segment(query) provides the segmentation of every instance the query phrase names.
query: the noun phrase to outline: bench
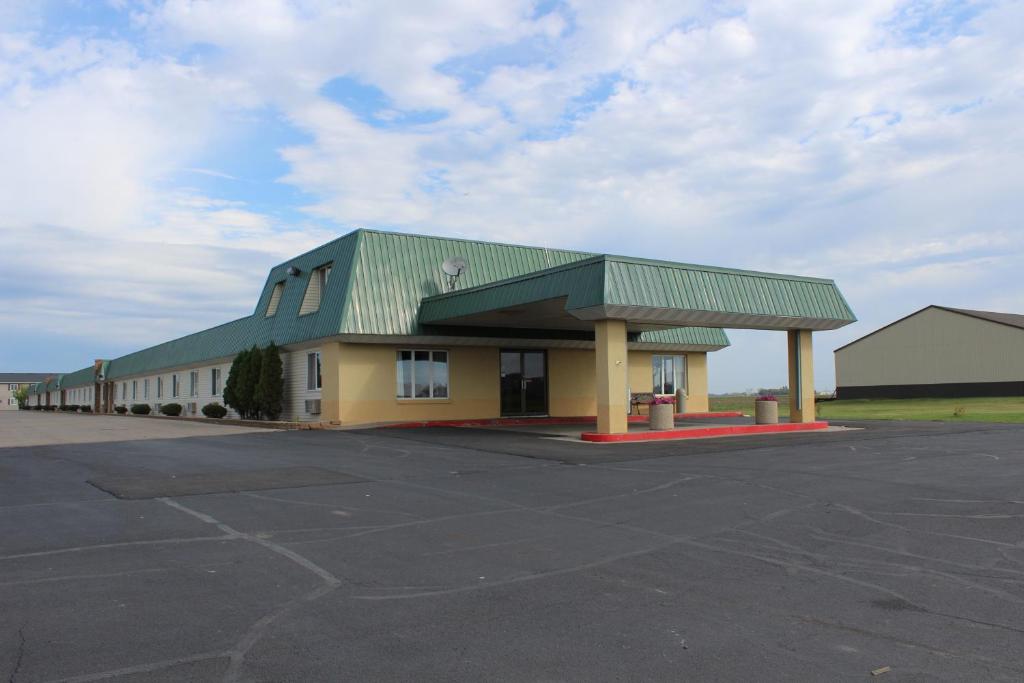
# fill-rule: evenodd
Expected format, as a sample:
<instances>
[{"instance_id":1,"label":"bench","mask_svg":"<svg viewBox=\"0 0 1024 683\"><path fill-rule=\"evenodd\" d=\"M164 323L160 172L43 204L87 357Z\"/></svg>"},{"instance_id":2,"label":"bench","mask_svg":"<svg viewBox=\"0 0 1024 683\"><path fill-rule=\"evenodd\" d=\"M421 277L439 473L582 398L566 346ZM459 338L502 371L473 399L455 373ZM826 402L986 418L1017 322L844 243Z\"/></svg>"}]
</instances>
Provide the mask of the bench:
<instances>
[{"instance_id":1,"label":"bench","mask_svg":"<svg viewBox=\"0 0 1024 683\"><path fill-rule=\"evenodd\" d=\"M640 405L648 405L648 414L650 411L650 404L654 402L655 396L653 392L638 392L630 394L630 405L629 414L633 414L634 406L636 409L636 414L640 416Z\"/></svg>"}]
</instances>

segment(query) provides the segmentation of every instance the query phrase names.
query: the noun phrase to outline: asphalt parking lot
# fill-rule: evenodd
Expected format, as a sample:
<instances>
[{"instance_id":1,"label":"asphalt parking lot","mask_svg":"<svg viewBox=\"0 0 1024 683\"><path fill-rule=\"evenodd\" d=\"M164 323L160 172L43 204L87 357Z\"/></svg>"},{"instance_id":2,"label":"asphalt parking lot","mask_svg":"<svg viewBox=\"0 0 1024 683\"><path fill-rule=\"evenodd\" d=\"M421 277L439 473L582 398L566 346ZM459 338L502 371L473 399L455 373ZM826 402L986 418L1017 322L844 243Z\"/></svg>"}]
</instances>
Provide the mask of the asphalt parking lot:
<instances>
[{"instance_id":1,"label":"asphalt parking lot","mask_svg":"<svg viewBox=\"0 0 1024 683\"><path fill-rule=\"evenodd\" d=\"M0 448L0 680L27 681L656 680L818 681L823 680L961 681L1024 680L1024 426L878 423L843 432L637 444L575 444L526 433L476 429L444 429L236 433L213 426L176 438L83 439ZM121 428L134 418L0 413L0 444L20 430L55 433L74 418L86 432ZM148 420L171 432L183 424Z\"/></svg>"}]
</instances>

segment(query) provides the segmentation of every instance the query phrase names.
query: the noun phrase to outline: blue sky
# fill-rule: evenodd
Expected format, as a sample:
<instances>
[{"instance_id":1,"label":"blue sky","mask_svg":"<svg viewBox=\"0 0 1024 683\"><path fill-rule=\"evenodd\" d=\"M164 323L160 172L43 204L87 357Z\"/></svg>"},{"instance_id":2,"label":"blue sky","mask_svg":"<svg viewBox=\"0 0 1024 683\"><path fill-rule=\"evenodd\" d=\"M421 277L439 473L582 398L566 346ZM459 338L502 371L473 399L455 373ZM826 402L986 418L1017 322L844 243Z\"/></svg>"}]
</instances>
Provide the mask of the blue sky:
<instances>
[{"instance_id":1,"label":"blue sky","mask_svg":"<svg viewBox=\"0 0 1024 683\"><path fill-rule=\"evenodd\" d=\"M929 303L1023 313L1024 131L1024 4L1017 2L531 2L501 1L396 3L262 0L7 1L0 8L0 252L7 256L0 280L0 371L67 371L250 313L269 266L359 226L605 252L836 278L860 322L816 337L817 385L833 387L832 349ZM737 390L785 383L784 335L735 330L733 347L711 359L712 390Z\"/></svg>"}]
</instances>

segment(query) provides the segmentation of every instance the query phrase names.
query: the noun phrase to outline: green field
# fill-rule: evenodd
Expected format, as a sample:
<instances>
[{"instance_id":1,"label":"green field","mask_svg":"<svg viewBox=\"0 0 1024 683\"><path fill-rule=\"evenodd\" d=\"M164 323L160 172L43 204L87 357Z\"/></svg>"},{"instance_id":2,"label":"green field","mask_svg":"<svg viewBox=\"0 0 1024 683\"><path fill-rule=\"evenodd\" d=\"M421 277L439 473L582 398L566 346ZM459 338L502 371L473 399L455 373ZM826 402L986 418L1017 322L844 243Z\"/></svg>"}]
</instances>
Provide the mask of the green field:
<instances>
[{"instance_id":1,"label":"green field","mask_svg":"<svg viewBox=\"0 0 1024 683\"><path fill-rule=\"evenodd\" d=\"M817 405L817 417L827 420L847 419L852 420L910 420L1024 423L1024 397L987 398L872 400L865 399L823 402ZM752 415L754 396L712 396L710 400L710 410L715 411L725 411L738 410ZM788 397L779 396L779 416L788 416Z\"/></svg>"}]
</instances>

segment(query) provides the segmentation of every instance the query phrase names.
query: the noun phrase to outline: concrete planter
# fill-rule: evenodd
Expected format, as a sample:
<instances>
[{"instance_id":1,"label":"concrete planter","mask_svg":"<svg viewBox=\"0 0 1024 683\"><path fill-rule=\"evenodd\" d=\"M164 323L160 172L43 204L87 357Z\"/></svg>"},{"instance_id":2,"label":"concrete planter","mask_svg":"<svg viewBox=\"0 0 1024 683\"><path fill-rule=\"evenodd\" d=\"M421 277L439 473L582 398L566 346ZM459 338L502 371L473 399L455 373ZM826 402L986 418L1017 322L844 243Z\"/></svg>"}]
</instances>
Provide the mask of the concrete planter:
<instances>
[{"instance_id":1,"label":"concrete planter","mask_svg":"<svg viewBox=\"0 0 1024 683\"><path fill-rule=\"evenodd\" d=\"M778 424L778 405L777 401L767 401L759 400L755 402L755 424Z\"/></svg>"},{"instance_id":2,"label":"concrete planter","mask_svg":"<svg viewBox=\"0 0 1024 683\"><path fill-rule=\"evenodd\" d=\"M650 430L662 431L669 430L674 428L674 404L670 403L662 404L650 404L649 426Z\"/></svg>"},{"instance_id":3,"label":"concrete planter","mask_svg":"<svg viewBox=\"0 0 1024 683\"><path fill-rule=\"evenodd\" d=\"M686 400L687 396L684 389L678 389L676 393L676 397L675 412L681 414L686 412Z\"/></svg>"}]
</instances>

